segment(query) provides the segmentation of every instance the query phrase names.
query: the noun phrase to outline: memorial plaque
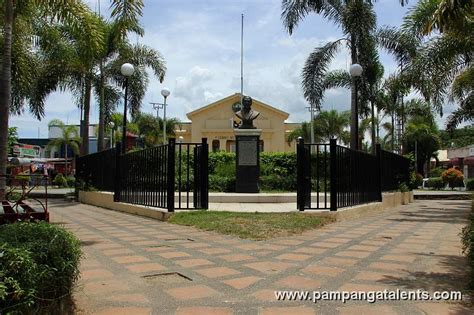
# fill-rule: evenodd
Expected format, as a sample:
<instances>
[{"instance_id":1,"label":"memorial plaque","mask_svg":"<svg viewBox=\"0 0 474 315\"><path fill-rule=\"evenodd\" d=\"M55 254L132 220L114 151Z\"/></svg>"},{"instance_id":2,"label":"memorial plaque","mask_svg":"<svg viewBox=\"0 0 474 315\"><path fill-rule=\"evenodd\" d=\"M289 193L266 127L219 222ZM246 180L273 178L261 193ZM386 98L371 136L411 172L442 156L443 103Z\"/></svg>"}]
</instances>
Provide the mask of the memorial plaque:
<instances>
[{"instance_id":1,"label":"memorial plaque","mask_svg":"<svg viewBox=\"0 0 474 315\"><path fill-rule=\"evenodd\" d=\"M257 142L254 140L242 140L238 141L239 150L238 157L239 155L238 162L239 166L257 166L258 162L257 157L258 159L257 148Z\"/></svg>"}]
</instances>

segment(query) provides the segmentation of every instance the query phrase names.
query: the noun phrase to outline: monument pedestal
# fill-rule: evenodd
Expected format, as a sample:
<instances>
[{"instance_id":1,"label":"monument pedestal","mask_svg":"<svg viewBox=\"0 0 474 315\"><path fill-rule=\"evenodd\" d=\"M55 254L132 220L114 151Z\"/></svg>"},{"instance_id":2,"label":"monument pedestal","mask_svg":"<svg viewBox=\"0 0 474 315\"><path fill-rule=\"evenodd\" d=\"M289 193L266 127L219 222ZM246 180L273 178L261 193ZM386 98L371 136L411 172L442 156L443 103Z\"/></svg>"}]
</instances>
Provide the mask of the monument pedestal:
<instances>
[{"instance_id":1,"label":"monument pedestal","mask_svg":"<svg viewBox=\"0 0 474 315\"><path fill-rule=\"evenodd\" d=\"M259 193L259 188L258 184L260 172L260 161L259 157L260 151L260 137L262 130L260 129L236 129L234 130L236 141L236 193Z\"/></svg>"}]
</instances>

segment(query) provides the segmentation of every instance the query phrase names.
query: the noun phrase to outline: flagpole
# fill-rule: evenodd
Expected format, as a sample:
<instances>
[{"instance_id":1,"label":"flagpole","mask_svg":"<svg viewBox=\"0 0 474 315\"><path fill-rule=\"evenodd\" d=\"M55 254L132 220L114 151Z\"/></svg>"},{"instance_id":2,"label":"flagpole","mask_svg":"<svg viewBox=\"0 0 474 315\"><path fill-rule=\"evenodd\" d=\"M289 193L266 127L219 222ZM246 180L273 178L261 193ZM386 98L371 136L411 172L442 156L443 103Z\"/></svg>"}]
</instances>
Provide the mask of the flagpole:
<instances>
[{"instance_id":1,"label":"flagpole","mask_svg":"<svg viewBox=\"0 0 474 315\"><path fill-rule=\"evenodd\" d=\"M243 95L243 30L244 14L242 14L241 17L241 94L241 105L242 107Z\"/></svg>"}]
</instances>

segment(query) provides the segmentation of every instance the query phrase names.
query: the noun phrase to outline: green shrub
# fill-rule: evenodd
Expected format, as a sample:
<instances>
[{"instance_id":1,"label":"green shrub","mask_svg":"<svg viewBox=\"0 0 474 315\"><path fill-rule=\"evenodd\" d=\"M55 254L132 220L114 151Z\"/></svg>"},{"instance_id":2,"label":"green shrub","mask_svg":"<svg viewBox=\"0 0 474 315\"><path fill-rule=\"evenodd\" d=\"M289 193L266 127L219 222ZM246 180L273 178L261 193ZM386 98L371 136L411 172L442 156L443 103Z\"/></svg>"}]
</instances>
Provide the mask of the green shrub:
<instances>
[{"instance_id":1,"label":"green shrub","mask_svg":"<svg viewBox=\"0 0 474 315\"><path fill-rule=\"evenodd\" d=\"M466 189L471 191L474 190L474 179L468 179L466 183Z\"/></svg>"},{"instance_id":2,"label":"green shrub","mask_svg":"<svg viewBox=\"0 0 474 315\"><path fill-rule=\"evenodd\" d=\"M68 185L67 180L63 175L62 173L58 173L55 177L53 181L53 184L60 187L67 187Z\"/></svg>"},{"instance_id":3,"label":"green shrub","mask_svg":"<svg viewBox=\"0 0 474 315\"><path fill-rule=\"evenodd\" d=\"M427 183L427 187L428 187L436 189L442 189L446 186L445 185L441 177L436 177L432 178L429 178Z\"/></svg>"},{"instance_id":4,"label":"green shrub","mask_svg":"<svg viewBox=\"0 0 474 315\"><path fill-rule=\"evenodd\" d=\"M25 313L35 303L36 285L36 276L38 272L37 265L33 260L30 252L22 248L15 248L3 242L0 246L0 312L12 312Z\"/></svg>"},{"instance_id":5,"label":"green shrub","mask_svg":"<svg viewBox=\"0 0 474 315\"><path fill-rule=\"evenodd\" d=\"M464 187L464 183L463 181L464 177L462 172L454 168L449 168L451 169L445 170L442 174L442 178L443 182L449 184L450 189L454 189L456 187Z\"/></svg>"},{"instance_id":6,"label":"green shrub","mask_svg":"<svg viewBox=\"0 0 474 315\"><path fill-rule=\"evenodd\" d=\"M470 267L470 279L469 283L472 290L474 287L474 199L471 203L471 212L469 216L469 220L467 225L462 229L461 236L462 247L463 253L467 256Z\"/></svg>"},{"instance_id":7,"label":"green shrub","mask_svg":"<svg viewBox=\"0 0 474 315\"><path fill-rule=\"evenodd\" d=\"M13 305L17 305L8 312L20 311L24 306L37 307L44 305L46 301L57 302L61 297L68 296L79 274L78 267L81 255L80 242L74 235L62 228L45 222L35 223L28 223L24 222L0 226L0 311ZM15 270L21 270L25 268L25 272L15 273Z\"/></svg>"},{"instance_id":8,"label":"green shrub","mask_svg":"<svg viewBox=\"0 0 474 315\"><path fill-rule=\"evenodd\" d=\"M73 176L69 176L66 178L67 184L67 186L70 187L74 187L75 185L75 177Z\"/></svg>"},{"instance_id":9,"label":"green shrub","mask_svg":"<svg viewBox=\"0 0 474 315\"><path fill-rule=\"evenodd\" d=\"M225 152L221 151L219 152L210 152L208 157L209 173L210 174L215 174L216 169L218 165L227 164L234 164L235 166L235 157L236 157L235 153Z\"/></svg>"},{"instance_id":10,"label":"green shrub","mask_svg":"<svg viewBox=\"0 0 474 315\"><path fill-rule=\"evenodd\" d=\"M276 190L279 191L296 191L296 176L294 175L281 176L274 174L273 175L261 176L260 179L259 186L261 190L268 191Z\"/></svg>"},{"instance_id":11,"label":"green shrub","mask_svg":"<svg viewBox=\"0 0 474 315\"><path fill-rule=\"evenodd\" d=\"M444 170L442 167L436 167L432 169L431 169L429 173L429 177L441 177L442 174Z\"/></svg>"},{"instance_id":12,"label":"green shrub","mask_svg":"<svg viewBox=\"0 0 474 315\"><path fill-rule=\"evenodd\" d=\"M225 177L214 175L209 175L209 190L211 191L224 192L235 192L235 177Z\"/></svg>"},{"instance_id":13,"label":"green shrub","mask_svg":"<svg viewBox=\"0 0 474 315\"><path fill-rule=\"evenodd\" d=\"M410 178L408 184L404 183L406 187L410 190L416 189L417 188L423 185L423 176L420 174L415 172L415 171L411 171L413 172L410 172Z\"/></svg>"}]
</instances>

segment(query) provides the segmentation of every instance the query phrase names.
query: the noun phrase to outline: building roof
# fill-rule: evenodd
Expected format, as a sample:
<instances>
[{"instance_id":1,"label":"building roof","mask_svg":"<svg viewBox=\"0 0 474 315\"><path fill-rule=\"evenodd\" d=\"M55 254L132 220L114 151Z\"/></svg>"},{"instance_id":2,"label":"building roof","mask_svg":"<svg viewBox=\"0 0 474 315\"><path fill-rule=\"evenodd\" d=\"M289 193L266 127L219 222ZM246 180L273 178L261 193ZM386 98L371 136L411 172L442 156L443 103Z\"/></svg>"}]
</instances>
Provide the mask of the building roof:
<instances>
[{"instance_id":1,"label":"building roof","mask_svg":"<svg viewBox=\"0 0 474 315\"><path fill-rule=\"evenodd\" d=\"M44 146L48 145L48 144L50 141L50 139L44 138L19 138L18 141L18 143L33 145Z\"/></svg>"},{"instance_id":2,"label":"building roof","mask_svg":"<svg viewBox=\"0 0 474 315\"><path fill-rule=\"evenodd\" d=\"M186 115L189 119L199 113L206 110L221 104L222 103L230 100L235 98L236 101L240 99L241 95L240 93L236 93L232 95L231 95L219 100L190 112ZM286 120L289 116L289 113L285 112L267 104L253 98L252 97L253 102L258 104L258 105L268 109L269 110L277 113L285 117Z\"/></svg>"}]
</instances>

